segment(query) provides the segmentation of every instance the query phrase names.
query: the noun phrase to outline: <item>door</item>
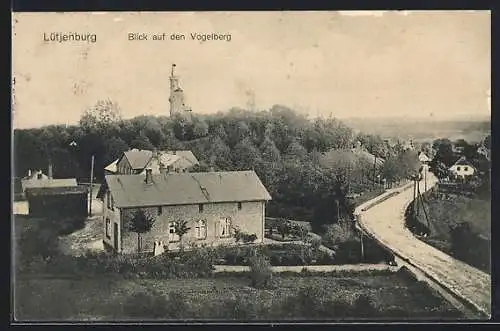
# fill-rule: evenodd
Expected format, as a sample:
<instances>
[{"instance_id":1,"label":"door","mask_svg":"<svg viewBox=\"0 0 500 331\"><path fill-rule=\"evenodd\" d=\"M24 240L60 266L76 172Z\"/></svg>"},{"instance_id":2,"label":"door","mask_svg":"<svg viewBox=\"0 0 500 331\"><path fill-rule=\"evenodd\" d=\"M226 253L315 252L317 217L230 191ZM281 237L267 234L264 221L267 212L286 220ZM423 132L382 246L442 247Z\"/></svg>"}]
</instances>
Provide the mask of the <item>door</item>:
<instances>
[{"instance_id":1,"label":"door","mask_svg":"<svg viewBox=\"0 0 500 331\"><path fill-rule=\"evenodd\" d=\"M114 229L113 233L114 243L114 247L117 251L118 249L118 224L116 223L114 223Z\"/></svg>"}]
</instances>

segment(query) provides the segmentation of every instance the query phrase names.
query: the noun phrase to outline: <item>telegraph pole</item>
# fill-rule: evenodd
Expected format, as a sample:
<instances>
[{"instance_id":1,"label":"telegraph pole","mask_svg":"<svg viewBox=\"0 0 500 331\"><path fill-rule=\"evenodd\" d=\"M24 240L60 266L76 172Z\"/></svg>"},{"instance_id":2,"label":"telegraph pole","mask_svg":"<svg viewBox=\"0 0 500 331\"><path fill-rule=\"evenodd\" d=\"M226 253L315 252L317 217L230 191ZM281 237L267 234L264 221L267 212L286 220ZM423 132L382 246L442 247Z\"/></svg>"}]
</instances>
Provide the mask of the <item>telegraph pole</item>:
<instances>
[{"instance_id":1,"label":"telegraph pole","mask_svg":"<svg viewBox=\"0 0 500 331\"><path fill-rule=\"evenodd\" d=\"M427 165L424 165L424 192L428 191L427 190L427 175L426 177L427 171Z\"/></svg>"},{"instance_id":2,"label":"telegraph pole","mask_svg":"<svg viewBox=\"0 0 500 331\"><path fill-rule=\"evenodd\" d=\"M361 252L361 262L364 262L364 250L363 235L363 231L361 231L360 236Z\"/></svg>"},{"instance_id":3,"label":"telegraph pole","mask_svg":"<svg viewBox=\"0 0 500 331\"><path fill-rule=\"evenodd\" d=\"M89 196L90 194L89 201L89 216L93 215L92 214L92 208L93 192L93 186L94 168L94 162L95 158L93 154L92 156L91 163L91 172L90 181L90 185Z\"/></svg>"},{"instance_id":4,"label":"telegraph pole","mask_svg":"<svg viewBox=\"0 0 500 331\"><path fill-rule=\"evenodd\" d=\"M374 160L373 175L373 187L375 187L376 183L376 163L377 157L374 153Z\"/></svg>"}]
</instances>

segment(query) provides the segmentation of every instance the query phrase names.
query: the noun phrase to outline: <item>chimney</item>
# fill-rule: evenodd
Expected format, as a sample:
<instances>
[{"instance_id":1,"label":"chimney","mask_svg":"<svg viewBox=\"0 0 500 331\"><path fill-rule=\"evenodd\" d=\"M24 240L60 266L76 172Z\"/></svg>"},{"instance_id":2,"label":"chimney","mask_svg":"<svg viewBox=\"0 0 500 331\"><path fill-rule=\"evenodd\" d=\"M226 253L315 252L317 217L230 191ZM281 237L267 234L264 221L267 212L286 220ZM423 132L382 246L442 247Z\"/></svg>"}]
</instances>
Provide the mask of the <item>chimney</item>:
<instances>
[{"instance_id":1,"label":"chimney","mask_svg":"<svg viewBox=\"0 0 500 331\"><path fill-rule=\"evenodd\" d=\"M147 184L151 184L152 182L152 170L151 168L147 168L146 170L146 174L145 183Z\"/></svg>"},{"instance_id":2,"label":"chimney","mask_svg":"<svg viewBox=\"0 0 500 331\"><path fill-rule=\"evenodd\" d=\"M53 179L53 170L51 162L48 166L48 179Z\"/></svg>"},{"instance_id":3,"label":"chimney","mask_svg":"<svg viewBox=\"0 0 500 331\"><path fill-rule=\"evenodd\" d=\"M31 177L32 175L32 171L30 168L28 171L28 177Z\"/></svg>"}]
</instances>

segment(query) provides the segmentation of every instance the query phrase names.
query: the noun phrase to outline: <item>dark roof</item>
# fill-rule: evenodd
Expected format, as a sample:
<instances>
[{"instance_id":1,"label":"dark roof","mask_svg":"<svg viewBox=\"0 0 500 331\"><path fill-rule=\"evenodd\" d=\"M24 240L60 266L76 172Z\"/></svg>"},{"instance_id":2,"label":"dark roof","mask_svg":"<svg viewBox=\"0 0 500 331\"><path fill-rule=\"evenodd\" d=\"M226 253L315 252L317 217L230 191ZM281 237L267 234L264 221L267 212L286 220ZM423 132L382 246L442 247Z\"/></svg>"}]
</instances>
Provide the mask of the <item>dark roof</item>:
<instances>
[{"instance_id":1,"label":"dark roof","mask_svg":"<svg viewBox=\"0 0 500 331\"><path fill-rule=\"evenodd\" d=\"M182 173L169 173L152 175L152 183L146 184L144 175L111 175L105 176L106 185L112 193L115 203L117 207L132 207L207 203L226 202L272 200L270 195L254 171L235 171L230 172ZM102 196L102 189L100 195Z\"/></svg>"},{"instance_id":2,"label":"dark roof","mask_svg":"<svg viewBox=\"0 0 500 331\"><path fill-rule=\"evenodd\" d=\"M462 157L458 159L454 164L455 165L460 165L469 166L473 167L473 165L468 161L467 160L465 157Z\"/></svg>"},{"instance_id":3,"label":"dark roof","mask_svg":"<svg viewBox=\"0 0 500 331\"><path fill-rule=\"evenodd\" d=\"M52 195L58 195L81 194L87 194L89 189L85 186L74 186L72 187L53 187L35 188L31 188L27 189L26 194L29 198L31 196Z\"/></svg>"},{"instance_id":4,"label":"dark roof","mask_svg":"<svg viewBox=\"0 0 500 331\"><path fill-rule=\"evenodd\" d=\"M131 150L124 152L124 155L127 159L132 169L136 170L140 170L145 168L151 159L153 154L152 151L146 150Z\"/></svg>"},{"instance_id":5,"label":"dark roof","mask_svg":"<svg viewBox=\"0 0 500 331\"><path fill-rule=\"evenodd\" d=\"M329 167L334 165L338 162L343 163L351 163L362 160L366 161L367 163L374 164L374 163L379 167L383 165L384 159L377 157L361 148L355 148L351 149L347 149L339 150L332 149L327 152L323 153L320 158L320 164L325 167Z\"/></svg>"},{"instance_id":6,"label":"dark roof","mask_svg":"<svg viewBox=\"0 0 500 331\"><path fill-rule=\"evenodd\" d=\"M21 183L23 191L29 188L39 188L60 187L73 187L77 186L77 182L75 178L63 179L38 179L22 179Z\"/></svg>"}]
</instances>

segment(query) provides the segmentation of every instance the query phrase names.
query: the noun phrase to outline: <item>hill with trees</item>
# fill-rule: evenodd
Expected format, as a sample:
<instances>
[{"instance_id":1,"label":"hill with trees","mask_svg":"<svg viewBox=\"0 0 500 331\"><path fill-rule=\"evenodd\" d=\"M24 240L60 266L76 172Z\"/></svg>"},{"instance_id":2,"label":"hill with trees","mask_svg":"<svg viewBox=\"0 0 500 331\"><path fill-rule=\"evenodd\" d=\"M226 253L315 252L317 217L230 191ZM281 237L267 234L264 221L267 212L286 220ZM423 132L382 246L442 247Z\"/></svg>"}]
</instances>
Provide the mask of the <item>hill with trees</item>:
<instances>
[{"instance_id":1,"label":"hill with trees","mask_svg":"<svg viewBox=\"0 0 500 331\"><path fill-rule=\"evenodd\" d=\"M337 215L343 218L351 216L354 204L345 196L354 188L358 191L368 190L374 186L381 176L391 183L406 178L419 167L416 153L408 153L400 145L392 146L376 135L357 133L336 118L319 118L311 120L284 106L276 105L270 109L257 112L234 108L226 112L208 115L198 115L189 120L159 116L141 116L130 119L121 119L119 105L109 100L99 102L84 113L78 125L70 126L52 125L34 129L14 130L14 172L18 178L24 176L29 169L47 169L49 162L53 164L54 178L76 177L83 181L88 180L92 155L95 155L95 174L97 182L103 181L104 167L120 156L123 152L132 148L143 149L175 150L190 149L200 161L200 166L194 171L255 170L274 199L268 206L268 216L293 218L312 221L314 227L327 223L335 223ZM323 157L332 151L347 151L353 148L358 141L373 155L386 161L374 170L373 163L366 158L356 158L350 162L321 162Z\"/></svg>"}]
</instances>

